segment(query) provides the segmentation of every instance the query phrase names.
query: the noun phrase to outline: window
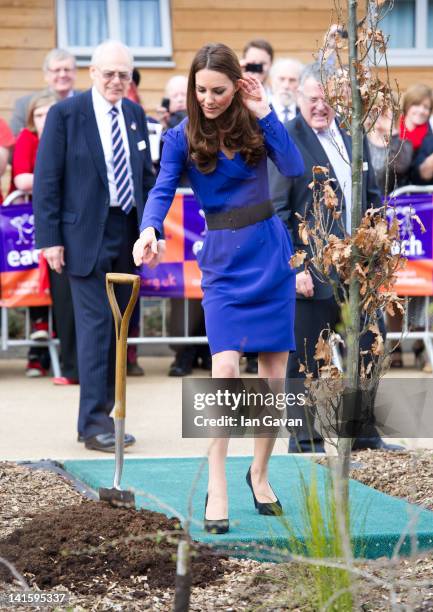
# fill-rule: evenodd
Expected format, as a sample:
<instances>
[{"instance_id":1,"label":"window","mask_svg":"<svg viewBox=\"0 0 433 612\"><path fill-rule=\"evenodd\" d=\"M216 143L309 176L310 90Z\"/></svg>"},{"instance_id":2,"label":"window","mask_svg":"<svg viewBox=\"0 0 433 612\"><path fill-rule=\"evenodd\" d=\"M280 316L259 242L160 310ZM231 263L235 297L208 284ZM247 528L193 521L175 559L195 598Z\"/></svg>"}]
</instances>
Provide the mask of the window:
<instances>
[{"instance_id":1,"label":"window","mask_svg":"<svg viewBox=\"0 0 433 612\"><path fill-rule=\"evenodd\" d=\"M433 0L388 0L382 5L381 14L386 16L380 21L379 26L389 38L387 55L390 66L428 66L433 65Z\"/></svg>"},{"instance_id":2,"label":"window","mask_svg":"<svg viewBox=\"0 0 433 612\"><path fill-rule=\"evenodd\" d=\"M58 45L71 51L83 63L89 60L94 47L105 39L110 38L120 40L130 47L138 63L155 64L169 60L172 54L169 0L58 0Z\"/></svg>"}]
</instances>

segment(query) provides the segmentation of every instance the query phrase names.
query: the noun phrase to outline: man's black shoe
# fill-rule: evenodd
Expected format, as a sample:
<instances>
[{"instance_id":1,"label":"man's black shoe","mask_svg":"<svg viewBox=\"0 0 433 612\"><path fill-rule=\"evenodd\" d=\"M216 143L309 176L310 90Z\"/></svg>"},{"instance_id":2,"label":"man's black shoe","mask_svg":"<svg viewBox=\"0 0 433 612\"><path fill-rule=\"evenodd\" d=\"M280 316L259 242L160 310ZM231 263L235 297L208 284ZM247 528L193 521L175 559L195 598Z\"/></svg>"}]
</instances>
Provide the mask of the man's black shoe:
<instances>
[{"instance_id":1,"label":"man's black shoe","mask_svg":"<svg viewBox=\"0 0 433 612\"><path fill-rule=\"evenodd\" d=\"M169 370L168 375L172 377L181 377L186 376L192 373L196 353L195 349L193 350L186 348L187 349L182 349L177 352L175 361L171 365Z\"/></svg>"},{"instance_id":2,"label":"man's black shoe","mask_svg":"<svg viewBox=\"0 0 433 612\"><path fill-rule=\"evenodd\" d=\"M186 376L192 373L192 367L187 365L178 363L176 361L171 364L168 374L171 377L181 377Z\"/></svg>"},{"instance_id":3,"label":"man's black shoe","mask_svg":"<svg viewBox=\"0 0 433 612\"><path fill-rule=\"evenodd\" d=\"M127 376L136 376L136 377L145 375L145 372L143 368L136 362L131 362L133 363L127 363Z\"/></svg>"},{"instance_id":4,"label":"man's black shoe","mask_svg":"<svg viewBox=\"0 0 433 612\"><path fill-rule=\"evenodd\" d=\"M109 432L107 433L102 433L91 437L84 440L85 448L92 450L98 450L104 452L115 452L115 438L114 433ZM130 434L125 434L124 439L124 445L127 446L133 445L136 441L135 437Z\"/></svg>"},{"instance_id":5,"label":"man's black shoe","mask_svg":"<svg viewBox=\"0 0 433 612\"><path fill-rule=\"evenodd\" d=\"M307 440L298 440L294 437L290 437L289 442L288 453L325 453L324 443L323 439Z\"/></svg>"},{"instance_id":6,"label":"man's black shoe","mask_svg":"<svg viewBox=\"0 0 433 612\"><path fill-rule=\"evenodd\" d=\"M371 450L381 450L397 452L401 452L406 450L404 446L399 445L395 444L389 444L385 442L381 437L375 437L373 438L359 438L354 441L352 448L353 451L370 449Z\"/></svg>"}]
</instances>

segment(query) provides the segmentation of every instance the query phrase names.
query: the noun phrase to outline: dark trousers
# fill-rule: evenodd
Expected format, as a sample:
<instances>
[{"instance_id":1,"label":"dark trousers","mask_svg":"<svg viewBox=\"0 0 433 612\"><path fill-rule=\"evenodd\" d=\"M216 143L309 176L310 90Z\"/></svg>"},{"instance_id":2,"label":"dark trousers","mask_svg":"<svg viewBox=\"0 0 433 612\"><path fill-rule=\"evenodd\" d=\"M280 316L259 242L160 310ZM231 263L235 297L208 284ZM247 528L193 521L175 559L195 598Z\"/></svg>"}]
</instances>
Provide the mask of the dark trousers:
<instances>
[{"instance_id":1,"label":"dark trousers","mask_svg":"<svg viewBox=\"0 0 433 612\"><path fill-rule=\"evenodd\" d=\"M109 272L131 273L135 270L132 257L132 246L138 235L136 213L134 209L128 216L119 209L110 209L102 243L96 264L92 272L86 277L70 275L70 283L74 307L77 342L80 389L80 400L78 424L78 433L86 438L102 433L114 431L114 423L110 415L114 405L115 359L115 338L113 317L106 292L105 275ZM131 295L131 286L119 284L116 288L116 296L122 313Z\"/></svg>"},{"instance_id":2,"label":"dark trousers","mask_svg":"<svg viewBox=\"0 0 433 612\"><path fill-rule=\"evenodd\" d=\"M296 300L295 328L296 350L289 355L287 370L287 379L296 379L305 378L305 373L299 371L300 365L304 365L308 371L312 372L315 378L318 376L318 369L323 363L314 360L315 346L322 330L328 328L332 331L336 330L337 325L341 322L341 310L333 296L332 297L324 300ZM321 436L312 427L308 422L305 412L298 414L291 412L290 416L303 418L304 426L296 429L296 437L299 441L320 440ZM360 351L369 351L374 341L375 337L370 331L360 337ZM381 334L385 338L386 333L383 315L379 312L378 323ZM368 437L377 437L377 430L371 425L368 432ZM371 358L368 354L363 362L366 368Z\"/></svg>"},{"instance_id":3,"label":"dark trousers","mask_svg":"<svg viewBox=\"0 0 433 612\"><path fill-rule=\"evenodd\" d=\"M46 346L41 347L31 346L28 351L27 356L29 362L38 362L45 370L49 370L50 366L50 357L48 349ZM48 325L48 307L44 306L34 306L29 308L29 314L32 327L38 321L42 321Z\"/></svg>"},{"instance_id":4,"label":"dark trousers","mask_svg":"<svg viewBox=\"0 0 433 612\"><path fill-rule=\"evenodd\" d=\"M60 342L60 351L62 376L72 379L78 379L77 349L76 344L75 326L73 304L68 274L64 271L60 274L50 269L50 290L53 302L53 311L56 334Z\"/></svg>"},{"instance_id":5,"label":"dark trousers","mask_svg":"<svg viewBox=\"0 0 433 612\"><path fill-rule=\"evenodd\" d=\"M204 313L200 299L188 299L188 335L193 336L206 336ZM171 308L170 313L169 331L172 336L184 336L184 315L185 301L181 298L171 298L170 303ZM182 355L189 356L192 363L197 356L205 358L210 355L209 346L200 344L186 344L182 345L171 345L171 347L176 353L176 359L180 359Z\"/></svg>"}]
</instances>

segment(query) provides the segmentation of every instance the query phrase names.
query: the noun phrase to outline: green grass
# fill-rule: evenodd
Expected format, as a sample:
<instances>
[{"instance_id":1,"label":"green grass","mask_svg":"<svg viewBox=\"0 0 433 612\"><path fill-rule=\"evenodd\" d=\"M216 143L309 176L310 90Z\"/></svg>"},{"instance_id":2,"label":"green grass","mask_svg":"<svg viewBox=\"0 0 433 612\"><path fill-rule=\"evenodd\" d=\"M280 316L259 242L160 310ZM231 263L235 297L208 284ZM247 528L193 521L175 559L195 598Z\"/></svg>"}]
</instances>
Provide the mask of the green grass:
<instances>
[{"instance_id":1,"label":"green grass","mask_svg":"<svg viewBox=\"0 0 433 612\"><path fill-rule=\"evenodd\" d=\"M288 536L288 548L297 555L314 559L325 559L340 562L343 558L343 542L338 524L337 509L334 493L334 485L330 472L327 477L325 499L321 498L318 486L316 466L311 471L311 478L307 480L304 474L300 474L301 485L300 496L300 502L303 515L303 523L301 529L301 533L295 532L289 523L285 521L285 526ZM354 597L352 591L352 578L348 570L323 565L303 564L299 567L304 583L303 587L308 589L314 609L344 612L351 612L354 608ZM346 524L350 526L350 517L346 516Z\"/></svg>"}]
</instances>

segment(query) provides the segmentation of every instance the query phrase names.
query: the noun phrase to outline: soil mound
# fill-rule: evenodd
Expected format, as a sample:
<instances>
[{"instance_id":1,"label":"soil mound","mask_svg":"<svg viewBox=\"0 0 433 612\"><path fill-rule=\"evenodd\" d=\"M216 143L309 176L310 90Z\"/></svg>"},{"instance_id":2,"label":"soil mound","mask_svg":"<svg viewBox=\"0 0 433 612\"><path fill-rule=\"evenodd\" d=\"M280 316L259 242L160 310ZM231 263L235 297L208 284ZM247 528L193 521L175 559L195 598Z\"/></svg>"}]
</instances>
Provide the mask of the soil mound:
<instances>
[{"instance_id":1,"label":"soil mound","mask_svg":"<svg viewBox=\"0 0 433 612\"><path fill-rule=\"evenodd\" d=\"M52 586L61 585L82 594L106 593L107 584L115 582L127 586L137 585L136 576L146 576L149 588L162 588L173 587L175 582L177 545L180 527L177 519L168 519L165 515L145 510L117 509L103 502L87 501L81 504L35 515L30 522L0 541L0 555L10 561L32 583L45 590ZM224 572L221 560L208 546L194 543L192 566L192 580L194 586L205 586L221 576ZM0 580L12 580L11 574L0 565Z\"/></svg>"}]
</instances>

